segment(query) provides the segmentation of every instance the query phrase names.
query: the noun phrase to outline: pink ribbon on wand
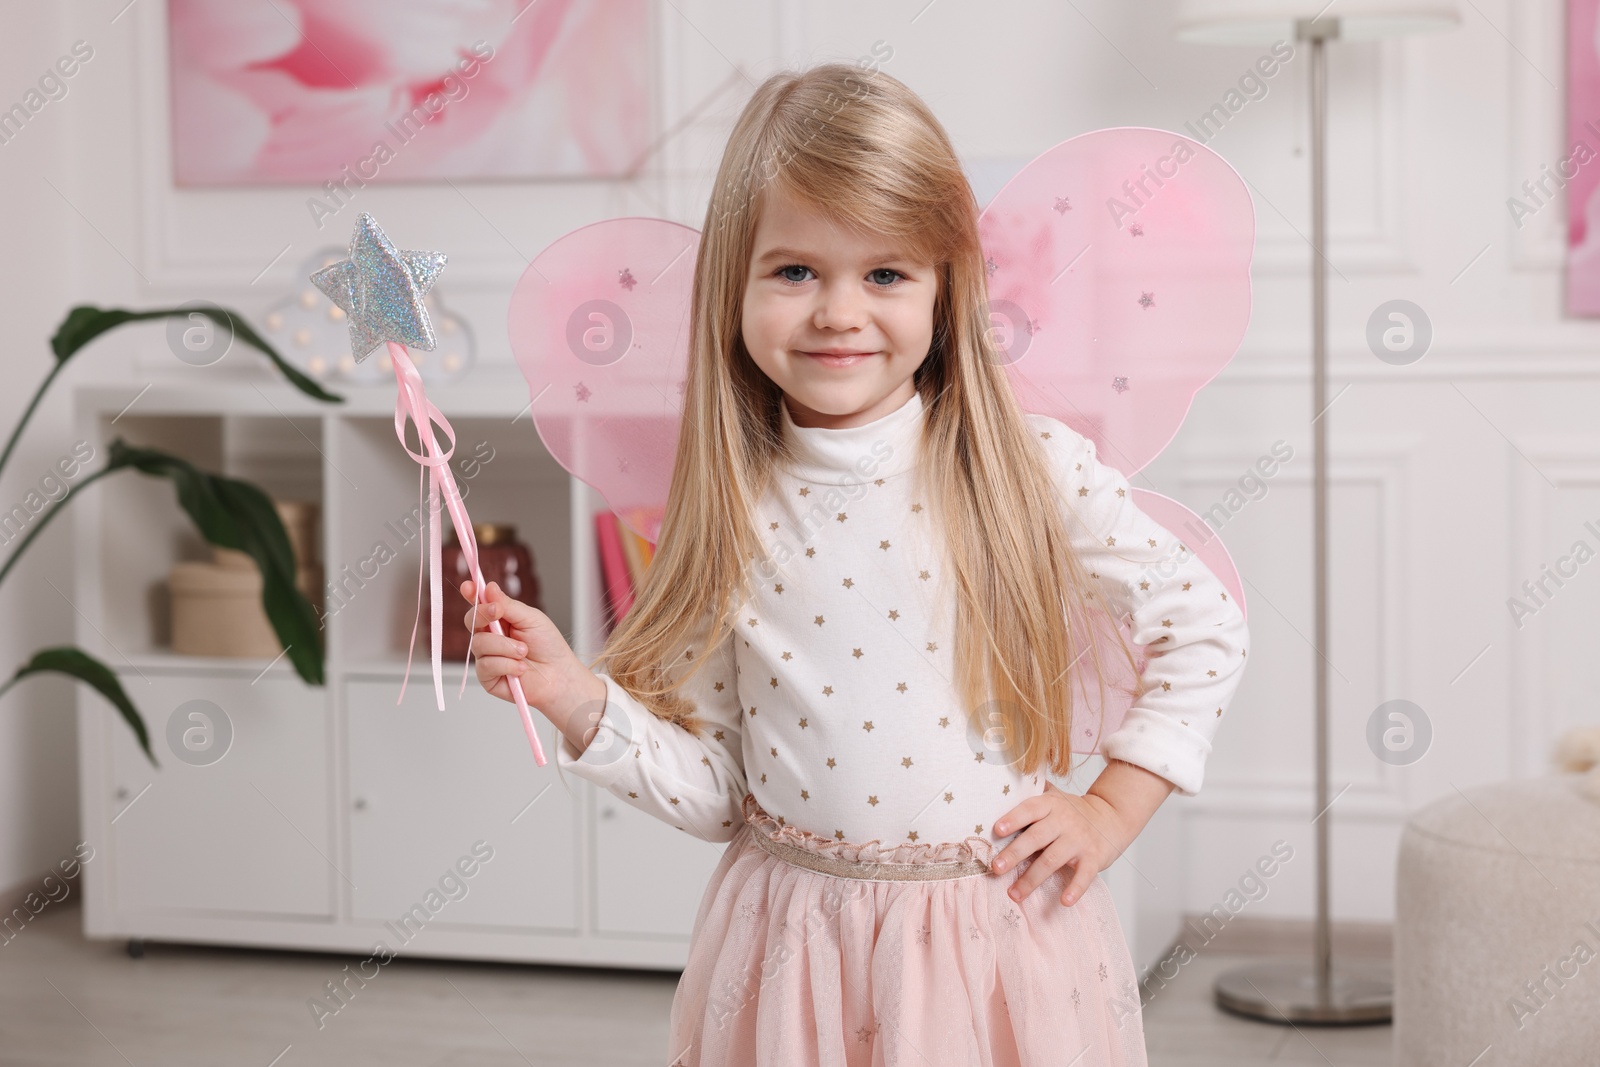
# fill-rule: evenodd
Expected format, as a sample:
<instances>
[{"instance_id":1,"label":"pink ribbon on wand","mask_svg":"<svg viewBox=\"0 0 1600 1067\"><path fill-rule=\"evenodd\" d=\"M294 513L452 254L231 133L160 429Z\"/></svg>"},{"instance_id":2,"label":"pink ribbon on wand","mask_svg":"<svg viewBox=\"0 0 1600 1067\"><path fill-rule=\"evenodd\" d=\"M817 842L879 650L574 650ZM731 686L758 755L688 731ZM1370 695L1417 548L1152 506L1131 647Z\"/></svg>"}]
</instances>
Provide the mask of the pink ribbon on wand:
<instances>
[{"instance_id":1,"label":"pink ribbon on wand","mask_svg":"<svg viewBox=\"0 0 1600 1067\"><path fill-rule=\"evenodd\" d=\"M484 596L484 580L480 567L475 535L458 488L447 467L457 441L452 426L439 409L426 396L421 378L403 345L390 340L386 343L398 385L395 413L395 429L401 445L419 464L419 498L424 468L428 479L428 566L431 601L431 657L438 710L445 710L442 682L442 552L440 529L440 488L474 584L474 612ZM547 762L518 676L506 677L538 766ZM404 697L421 609L421 572L419 568L418 604L408 654L406 672L396 704ZM423 454L412 451L406 439L405 424L408 419L415 425ZM450 444L442 450L431 429L436 422ZM499 618L489 623L492 633L505 635ZM465 690L468 662L464 661L460 697Z\"/></svg>"}]
</instances>

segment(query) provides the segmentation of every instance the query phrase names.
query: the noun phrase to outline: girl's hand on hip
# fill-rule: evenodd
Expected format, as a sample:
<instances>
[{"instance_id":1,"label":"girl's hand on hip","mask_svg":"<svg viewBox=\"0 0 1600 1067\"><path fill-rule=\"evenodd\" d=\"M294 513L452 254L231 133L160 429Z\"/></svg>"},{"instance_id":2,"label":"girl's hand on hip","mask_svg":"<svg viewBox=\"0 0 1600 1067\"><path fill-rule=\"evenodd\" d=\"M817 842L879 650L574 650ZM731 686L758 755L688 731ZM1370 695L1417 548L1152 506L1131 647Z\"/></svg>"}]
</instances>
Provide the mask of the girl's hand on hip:
<instances>
[{"instance_id":1,"label":"girl's hand on hip","mask_svg":"<svg viewBox=\"0 0 1600 1067\"><path fill-rule=\"evenodd\" d=\"M1132 840L1133 834L1127 834L1120 815L1102 798L1090 793L1081 796L1064 792L1048 781L1044 793L1021 802L993 826L997 836L1005 836L1023 828L990 864L996 874L1011 870L1025 857L1038 853L1008 892L1013 900L1021 901L1057 870L1070 864L1074 871L1062 895L1063 906L1077 902L1100 872L1111 865Z\"/></svg>"}]
</instances>

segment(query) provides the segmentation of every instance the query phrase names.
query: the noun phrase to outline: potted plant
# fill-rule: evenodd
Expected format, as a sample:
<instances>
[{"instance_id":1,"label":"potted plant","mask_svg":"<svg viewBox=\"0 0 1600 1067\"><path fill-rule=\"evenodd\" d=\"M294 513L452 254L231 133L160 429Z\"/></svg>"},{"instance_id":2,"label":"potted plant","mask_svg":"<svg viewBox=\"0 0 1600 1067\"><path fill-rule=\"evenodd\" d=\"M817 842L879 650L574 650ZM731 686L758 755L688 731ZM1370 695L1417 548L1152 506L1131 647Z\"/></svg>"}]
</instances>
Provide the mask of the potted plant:
<instances>
[{"instance_id":1,"label":"potted plant","mask_svg":"<svg viewBox=\"0 0 1600 1067\"><path fill-rule=\"evenodd\" d=\"M98 479L129 469L172 482L179 503L209 544L248 553L261 573L263 608L297 673L307 684L324 685L324 648L314 607L295 585L295 561L288 535L269 496L250 482L200 470L178 456L129 444L119 436L111 442L106 464L72 486L33 522L30 529L0 566L1 583L34 539L65 506ZM182 307L137 311L81 305L72 308L50 341L56 362L35 393L0 454L1 472L39 401L69 359L95 338L126 323L203 314L267 356L300 391L323 402L343 402L343 397L329 393L287 362L236 313L220 307ZM153 765L160 766L151 751L147 726L112 670L96 658L72 645L41 648L0 687L0 697L23 678L45 672L63 673L93 687L119 710Z\"/></svg>"}]
</instances>

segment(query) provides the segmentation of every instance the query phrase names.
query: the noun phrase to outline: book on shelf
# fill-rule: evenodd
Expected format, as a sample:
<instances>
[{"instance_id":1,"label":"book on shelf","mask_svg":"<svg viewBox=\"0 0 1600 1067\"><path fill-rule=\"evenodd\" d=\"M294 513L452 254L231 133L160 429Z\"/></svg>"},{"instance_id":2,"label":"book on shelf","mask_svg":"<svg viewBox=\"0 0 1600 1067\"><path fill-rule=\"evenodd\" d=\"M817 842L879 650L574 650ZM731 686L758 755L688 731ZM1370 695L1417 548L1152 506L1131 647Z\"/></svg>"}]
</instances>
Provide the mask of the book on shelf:
<instances>
[{"instance_id":1,"label":"book on shelf","mask_svg":"<svg viewBox=\"0 0 1600 1067\"><path fill-rule=\"evenodd\" d=\"M635 591L639 586L654 554L654 543L638 534L611 510L596 511L594 518L604 597L604 626L607 636L632 606ZM653 534L658 534L662 511L661 507L628 509L629 521Z\"/></svg>"}]
</instances>

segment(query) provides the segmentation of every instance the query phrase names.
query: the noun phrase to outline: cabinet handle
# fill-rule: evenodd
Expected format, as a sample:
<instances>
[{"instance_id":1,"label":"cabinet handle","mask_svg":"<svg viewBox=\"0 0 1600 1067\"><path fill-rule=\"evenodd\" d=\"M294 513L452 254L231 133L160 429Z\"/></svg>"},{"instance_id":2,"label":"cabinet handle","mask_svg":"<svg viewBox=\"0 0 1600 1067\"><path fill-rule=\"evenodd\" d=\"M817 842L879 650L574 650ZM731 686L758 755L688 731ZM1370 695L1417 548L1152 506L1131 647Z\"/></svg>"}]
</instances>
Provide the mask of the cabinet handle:
<instances>
[{"instance_id":1,"label":"cabinet handle","mask_svg":"<svg viewBox=\"0 0 1600 1067\"><path fill-rule=\"evenodd\" d=\"M614 808L610 807L604 807L601 812L601 818L608 819L615 817L616 812Z\"/></svg>"},{"instance_id":2,"label":"cabinet handle","mask_svg":"<svg viewBox=\"0 0 1600 1067\"><path fill-rule=\"evenodd\" d=\"M354 809L358 811L365 810L367 806L367 801L361 797L354 798L353 805Z\"/></svg>"}]
</instances>

